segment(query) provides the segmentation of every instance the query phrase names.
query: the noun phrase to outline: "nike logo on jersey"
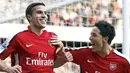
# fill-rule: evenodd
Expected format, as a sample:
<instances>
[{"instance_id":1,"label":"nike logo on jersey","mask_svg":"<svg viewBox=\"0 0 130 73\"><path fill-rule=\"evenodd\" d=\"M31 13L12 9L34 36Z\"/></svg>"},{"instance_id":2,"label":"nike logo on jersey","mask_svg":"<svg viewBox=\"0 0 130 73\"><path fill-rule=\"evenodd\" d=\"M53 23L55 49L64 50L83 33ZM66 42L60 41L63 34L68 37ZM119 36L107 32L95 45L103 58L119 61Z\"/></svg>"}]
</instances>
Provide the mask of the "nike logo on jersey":
<instances>
[{"instance_id":1,"label":"nike logo on jersey","mask_svg":"<svg viewBox=\"0 0 130 73\"><path fill-rule=\"evenodd\" d=\"M34 44L26 44L26 47L30 47Z\"/></svg>"},{"instance_id":2,"label":"nike logo on jersey","mask_svg":"<svg viewBox=\"0 0 130 73\"><path fill-rule=\"evenodd\" d=\"M88 59L87 62L89 63L93 63L95 62Z\"/></svg>"}]
</instances>

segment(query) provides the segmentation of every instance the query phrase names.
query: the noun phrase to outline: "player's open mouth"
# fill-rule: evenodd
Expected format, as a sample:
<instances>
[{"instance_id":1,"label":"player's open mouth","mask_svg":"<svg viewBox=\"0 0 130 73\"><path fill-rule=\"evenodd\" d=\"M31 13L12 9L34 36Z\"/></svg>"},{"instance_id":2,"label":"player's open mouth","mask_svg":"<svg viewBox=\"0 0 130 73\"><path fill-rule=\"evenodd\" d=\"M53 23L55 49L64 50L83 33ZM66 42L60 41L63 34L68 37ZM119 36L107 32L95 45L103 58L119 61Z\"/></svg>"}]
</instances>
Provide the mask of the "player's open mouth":
<instances>
[{"instance_id":1,"label":"player's open mouth","mask_svg":"<svg viewBox=\"0 0 130 73\"><path fill-rule=\"evenodd\" d=\"M92 43L91 42L91 46L94 46L96 44Z\"/></svg>"},{"instance_id":2,"label":"player's open mouth","mask_svg":"<svg viewBox=\"0 0 130 73\"><path fill-rule=\"evenodd\" d=\"M46 20L40 19L40 22L45 23L46 23Z\"/></svg>"},{"instance_id":3,"label":"player's open mouth","mask_svg":"<svg viewBox=\"0 0 130 73\"><path fill-rule=\"evenodd\" d=\"M47 21L44 19L40 19L40 21L45 21L43 22Z\"/></svg>"}]
</instances>

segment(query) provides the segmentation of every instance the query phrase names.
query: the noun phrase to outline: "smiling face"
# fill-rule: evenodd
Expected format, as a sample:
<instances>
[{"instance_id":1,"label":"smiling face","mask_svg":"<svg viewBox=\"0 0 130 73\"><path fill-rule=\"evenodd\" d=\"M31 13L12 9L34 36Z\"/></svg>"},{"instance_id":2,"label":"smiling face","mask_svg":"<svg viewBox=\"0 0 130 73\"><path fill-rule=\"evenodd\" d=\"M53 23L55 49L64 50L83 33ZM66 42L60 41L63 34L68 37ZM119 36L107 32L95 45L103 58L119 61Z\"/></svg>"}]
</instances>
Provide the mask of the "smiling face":
<instances>
[{"instance_id":1,"label":"smiling face","mask_svg":"<svg viewBox=\"0 0 130 73\"><path fill-rule=\"evenodd\" d=\"M89 40L90 39L92 46L93 50L92 48L92 51L96 52L100 53L98 52L102 52L109 49L106 48L110 47L110 45L115 36L115 30L113 26L106 21L100 21L96 23L95 24L91 32L90 36Z\"/></svg>"},{"instance_id":2,"label":"smiling face","mask_svg":"<svg viewBox=\"0 0 130 73\"><path fill-rule=\"evenodd\" d=\"M31 15L27 15L30 25L31 26L32 26L39 29L45 28L47 21L46 7L42 5L38 5L32 8L32 14Z\"/></svg>"},{"instance_id":3,"label":"smiling face","mask_svg":"<svg viewBox=\"0 0 130 73\"><path fill-rule=\"evenodd\" d=\"M102 51L102 47L104 46L105 37L104 37L100 34L100 30L96 27L93 27L92 32L91 30L90 38L89 38L91 42L92 47L93 49L91 50L95 52ZM106 42L107 42L107 41L106 40Z\"/></svg>"}]
</instances>

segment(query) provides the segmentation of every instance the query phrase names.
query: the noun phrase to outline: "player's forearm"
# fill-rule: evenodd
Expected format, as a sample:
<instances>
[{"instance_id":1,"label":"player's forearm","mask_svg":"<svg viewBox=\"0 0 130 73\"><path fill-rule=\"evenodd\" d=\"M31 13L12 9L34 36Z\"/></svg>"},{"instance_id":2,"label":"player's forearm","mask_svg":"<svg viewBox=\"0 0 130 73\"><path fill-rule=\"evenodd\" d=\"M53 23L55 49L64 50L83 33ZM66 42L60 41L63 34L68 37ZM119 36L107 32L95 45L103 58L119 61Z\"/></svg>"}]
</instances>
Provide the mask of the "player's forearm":
<instances>
[{"instance_id":1,"label":"player's forearm","mask_svg":"<svg viewBox=\"0 0 130 73\"><path fill-rule=\"evenodd\" d=\"M63 57L60 57L56 59L54 63L54 68L55 68L59 67L63 65L67 62Z\"/></svg>"},{"instance_id":2,"label":"player's forearm","mask_svg":"<svg viewBox=\"0 0 130 73\"><path fill-rule=\"evenodd\" d=\"M58 55L54 63L54 67L56 68L61 66L67 62L66 56L65 55L63 47L61 50L60 48L60 52L59 50Z\"/></svg>"}]
</instances>

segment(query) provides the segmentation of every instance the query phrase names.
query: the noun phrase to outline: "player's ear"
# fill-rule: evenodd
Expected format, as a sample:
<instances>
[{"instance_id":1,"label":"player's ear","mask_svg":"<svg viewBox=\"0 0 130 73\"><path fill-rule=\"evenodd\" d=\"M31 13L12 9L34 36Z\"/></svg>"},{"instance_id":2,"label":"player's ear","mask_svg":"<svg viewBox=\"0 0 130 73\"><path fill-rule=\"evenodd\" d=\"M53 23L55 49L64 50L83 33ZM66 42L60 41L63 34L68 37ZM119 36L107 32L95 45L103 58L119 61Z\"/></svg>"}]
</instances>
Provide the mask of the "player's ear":
<instances>
[{"instance_id":1,"label":"player's ear","mask_svg":"<svg viewBox=\"0 0 130 73\"><path fill-rule=\"evenodd\" d=\"M109 38L110 37L106 36L104 37L103 38L103 42L106 43L107 43Z\"/></svg>"},{"instance_id":2,"label":"player's ear","mask_svg":"<svg viewBox=\"0 0 130 73\"><path fill-rule=\"evenodd\" d=\"M30 22L31 18L31 15L27 15L27 18Z\"/></svg>"}]
</instances>

